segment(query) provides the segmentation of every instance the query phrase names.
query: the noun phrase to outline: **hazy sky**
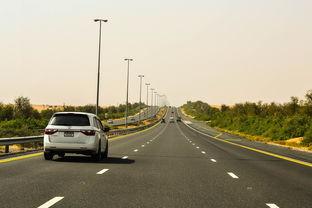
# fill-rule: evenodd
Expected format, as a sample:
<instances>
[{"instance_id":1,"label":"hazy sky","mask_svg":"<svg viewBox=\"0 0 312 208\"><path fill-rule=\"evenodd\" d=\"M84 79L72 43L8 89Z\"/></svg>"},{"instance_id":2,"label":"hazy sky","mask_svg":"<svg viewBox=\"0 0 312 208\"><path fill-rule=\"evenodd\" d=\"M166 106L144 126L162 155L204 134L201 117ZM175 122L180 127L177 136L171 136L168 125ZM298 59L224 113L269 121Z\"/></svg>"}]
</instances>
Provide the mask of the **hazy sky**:
<instances>
[{"instance_id":1,"label":"hazy sky","mask_svg":"<svg viewBox=\"0 0 312 208\"><path fill-rule=\"evenodd\" d=\"M172 105L182 105L188 100L200 100L213 104L231 104L244 101L285 102L292 96L303 97L307 90L312 89L312 0L153 0L18 0L0 0L0 102L13 103L17 96L28 96L33 104L63 104L80 105L96 103L96 85L99 24L93 22L93 18L107 18L110 22L102 24L102 57L100 97L100 105L115 105L125 102L126 90L126 63L123 58L133 58L130 68L130 102L139 101L139 74L145 74L144 82L149 82L160 94L166 94ZM146 101L146 88L143 87L143 100Z\"/></svg>"}]
</instances>

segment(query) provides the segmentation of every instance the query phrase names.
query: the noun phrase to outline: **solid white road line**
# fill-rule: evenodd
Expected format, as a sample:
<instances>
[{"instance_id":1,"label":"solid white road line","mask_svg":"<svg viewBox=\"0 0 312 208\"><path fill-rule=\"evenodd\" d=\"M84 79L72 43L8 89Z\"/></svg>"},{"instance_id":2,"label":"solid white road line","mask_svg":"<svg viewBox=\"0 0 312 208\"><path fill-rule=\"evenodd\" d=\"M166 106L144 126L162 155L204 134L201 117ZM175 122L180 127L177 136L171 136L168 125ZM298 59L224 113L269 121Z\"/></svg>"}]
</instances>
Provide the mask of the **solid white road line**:
<instances>
[{"instance_id":1,"label":"solid white road line","mask_svg":"<svg viewBox=\"0 0 312 208\"><path fill-rule=\"evenodd\" d=\"M266 203L267 206L271 208L279 208L276 204L270 203Z\"/></svg>"},{"instance_id":2,"label":"solid white road line","mask_svg":"<svg viewBox=\"0 0 312 208\"><path fill-rule=\"evenodd\" d=\"M218 162L214 159L209 159L213 162Z\"/></svg>"},{"instance_id":3,"label":"solid white road line","mask_svg":"<svg viewBox=\"0 0 312 208\"><path fill-rule=\"evenodd\" d=\"M37 208L48 208L55 204L59 201L63 199L65 197L55 197L52 199L40 206Z\"/></svg>"},{"instance_id":4,"label":"solid white road line","mask_svg":"<svg viewBox=\"0 0 312 208\"><path fill-rule=\"evenodd\" d=\"M108 171L110 169L104 169L100 171L95 174L102 174Z\"/></svg>"},{"instance_id":5,"label":"solid white road line","mask_svg":"<svg viewBox=\"0 0 312 208\"><path fill-rule=\"evenodd\" d=\"M205 151L201 151L202 154L206 154L206 152Z\"/></svg>"},{"instance_id":6,"label":"solid white road line","mask_svg":"<svg viewBox=\"0 0 312 208\"><path fill-rule=\"evenodd\" d=\"M138 150L139 149L135 149L134 152L137 152Z\"/></svg>"},{"instance_id":7,"label":"solid white road line","mask_svg":"<svg viewBox=\"0 0 312 208\"><path fill-rule=\"evenodd\" d=\"M122 157L122 159L127 159L128 157L129 156L126 156Z\"/></svg>"},{"instance_id":8,"label":"solid white road line","mask_svg":"<svg viewBox=\"0 0 312 208\"><path fill-rule=\"evenodd\" d=\"M231 177L236 179L239 178L239 177L234 174L235 173L229 172L228 171L228 175L232 176Z\"/></svg>"}]
</instances>

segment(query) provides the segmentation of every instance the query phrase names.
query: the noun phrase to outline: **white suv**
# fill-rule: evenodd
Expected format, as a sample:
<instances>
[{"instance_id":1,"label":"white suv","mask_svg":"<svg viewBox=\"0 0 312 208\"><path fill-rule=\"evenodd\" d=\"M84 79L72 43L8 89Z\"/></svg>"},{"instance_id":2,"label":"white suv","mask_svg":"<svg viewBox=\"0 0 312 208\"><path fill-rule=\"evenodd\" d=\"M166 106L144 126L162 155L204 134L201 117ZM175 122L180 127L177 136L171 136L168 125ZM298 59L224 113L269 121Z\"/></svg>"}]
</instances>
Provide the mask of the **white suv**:
<instances>
[{"instance_id":1,"label":"white suv","mask_svg":"<svg viewBox=\"0 0 312 208\"><path fill-rule=\"evenodd\" d=\"M44 158L47 160L52 160L53 156L57 154L61 157L65 157L65 153L75 153L80 154L91 155L95 160L99 160L107 158L108 152L108 142L107 137L104 133L109 131L109 127L103 127L103 126L99 118L95 115L90 113L74 112L58 112L53 115L46 128L44 134Z\"/></svg>"}]
</instances>

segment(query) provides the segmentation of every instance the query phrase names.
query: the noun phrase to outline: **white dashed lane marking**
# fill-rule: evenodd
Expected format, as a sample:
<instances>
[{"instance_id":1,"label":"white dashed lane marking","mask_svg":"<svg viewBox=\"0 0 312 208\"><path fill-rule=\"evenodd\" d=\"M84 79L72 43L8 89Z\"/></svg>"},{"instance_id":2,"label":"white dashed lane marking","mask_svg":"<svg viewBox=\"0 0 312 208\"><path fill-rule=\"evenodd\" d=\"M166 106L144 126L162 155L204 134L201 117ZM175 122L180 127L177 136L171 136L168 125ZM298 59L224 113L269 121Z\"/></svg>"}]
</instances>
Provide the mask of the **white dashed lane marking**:
<instances>
[{"instance_id":1,"label":"white dashed lane marking","mask_svg":"<svg viewBox=\"0 0 312 208\"><path fill-rule=\"evenodd\" d=\"M99 175L104 173L108 171L110 169L104 169L96 173L97 174Z\"/></svg>"},{"instance_id":2,"label":"white dashed lane marking","mask_svg":"<svg viewBox=\"0 0 312 208\"><path fill-rule=\"evenodd\" d=\"M228 171L228 175L229 175L233 178L238 179L239 177L234 174L235 173L229 172Z\"/></svg>"},{"instance_id":3,"label":"white dashed lane marking","mask_svg":"<svg viewBox=\"0 0 312 208\"><path fill-rule=\"evenodd\" d=\"M138 152L138 149L135 149L134 152Z\"/></svg>"},{"instance_id":4,"label":"white dashed lane marking","mask_svg":"<svg viewBox=\"0 0 312 208\"><path fill-rule=\"evenodd\" d=\"M214 159L209 159L213 162L218 162Z\"/></svg>"},{"instance_id":5,"label":"white dashed lane marking","mask_svg":"<svg viewBox=\"0 0 312 208\"><path fill-rule=\"evenodd\" d=\"M270 203L266 203L267 206L271 208L279 208L276 204Z\"/></svg>"},{"instance_id":6,"label":"white dashed lane marking","mask_svg":"<svg viewBox=\"0 0 312 208\"><path fill-rule=\"evenodd\" d=\"M198 145L196 148L199 149Z\"/></svg>"},{"instance_id":7,"label":"white dashed lane marking","mask_svg":"<svg viewBox=\"0 0 312 208\"><path fill-rule=\"evenodd\" d=\"M141 147L145 147L145 145L141 145Z\"/></svg>"},{"instance_id":8,"label":"white dashed lane marking","mask_svg":"<svg viewBox=\"0 0 312 208\"><path fill-rule=\"evenodd\" d=\"M206 152L205 151L201 151L202 154L206 154Z\"/></svg>"},{"instance_id":9,"label":"white dashed lane marking","mask_svg":"<svg viewBox=\"0 0 312 208\"><path fill-rule=\"evenodd\" d=\"M122 159L127 159L128 157L129 156L126 156L122 157Z\"/></svg>"},{"instance_id":10,"label":"white dashed lane marking","mask_svg":"<svg viewBox=\"0 0 312 208\"><path fill-rule=\"evenodd\" d=\"M40 206L37 208L48 208L52 206L64 198L65 197L55 197L52 199Z\"/></svg>"}]
</instances>

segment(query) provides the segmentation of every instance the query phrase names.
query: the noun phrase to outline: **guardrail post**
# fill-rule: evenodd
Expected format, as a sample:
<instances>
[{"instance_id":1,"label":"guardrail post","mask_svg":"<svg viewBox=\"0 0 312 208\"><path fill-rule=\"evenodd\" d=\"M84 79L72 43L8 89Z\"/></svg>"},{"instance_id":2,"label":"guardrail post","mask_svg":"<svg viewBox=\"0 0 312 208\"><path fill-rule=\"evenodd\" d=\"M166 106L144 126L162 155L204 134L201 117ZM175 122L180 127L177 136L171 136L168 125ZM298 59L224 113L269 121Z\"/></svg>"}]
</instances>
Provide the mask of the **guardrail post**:
<instances>
[{"instance_id":1,"label":"guardrail post","mask_svg":"<svg viewBox=\"0 0 312 208\"><path fill-rule=\"evenodd\" d=\"M38 142L34 142L34 147L36 151L38 148Z\"/></svg>"},{"instance_id":2,"label":"guardrail post","mask_svg":"<svg viewBox=\"0 0 312 208\"><path fill-rule=\"evenodd\" d=\"M9 145L5 145L5 153L9 153Z\"/></svg>"}]
</instances>

